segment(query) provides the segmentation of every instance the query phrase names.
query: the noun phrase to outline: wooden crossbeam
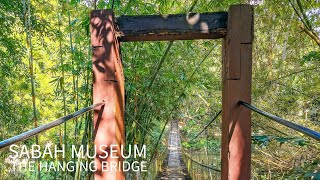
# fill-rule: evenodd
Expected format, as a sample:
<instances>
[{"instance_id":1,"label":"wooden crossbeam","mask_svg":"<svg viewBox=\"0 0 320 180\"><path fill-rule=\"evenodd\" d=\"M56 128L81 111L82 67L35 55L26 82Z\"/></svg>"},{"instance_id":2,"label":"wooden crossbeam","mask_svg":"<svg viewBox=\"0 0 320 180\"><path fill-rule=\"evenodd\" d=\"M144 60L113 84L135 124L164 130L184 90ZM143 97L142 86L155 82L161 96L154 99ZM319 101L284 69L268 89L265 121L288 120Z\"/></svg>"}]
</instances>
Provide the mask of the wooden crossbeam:
<instances>
[{"instance_id":1,"label":"wooden crossbeam","mask_svg":"<svg viewBox=\"0 0 320 180\"><path fill-rule=\"evenodd\" d=\"M133 16L121 16L117 18L116 17L117 35L120 41L128 42L131 41L153 41L176 40L183 40L206 39L216 39L221 38L225 36L227 32L227 24L228 12L215 12L213 13L191 13L187 14L165 15L155 15Z\"/></svg>"}]
</instances>

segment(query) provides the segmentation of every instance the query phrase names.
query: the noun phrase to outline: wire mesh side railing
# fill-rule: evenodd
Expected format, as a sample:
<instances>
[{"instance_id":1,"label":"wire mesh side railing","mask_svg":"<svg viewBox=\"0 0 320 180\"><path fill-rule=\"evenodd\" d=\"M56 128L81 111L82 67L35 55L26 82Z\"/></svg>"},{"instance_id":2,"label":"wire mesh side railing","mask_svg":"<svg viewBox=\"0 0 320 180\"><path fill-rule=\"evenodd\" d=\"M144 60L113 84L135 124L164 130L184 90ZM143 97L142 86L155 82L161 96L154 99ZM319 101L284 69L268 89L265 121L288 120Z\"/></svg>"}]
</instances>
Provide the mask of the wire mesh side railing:
<instances>
[{"instance_id":1,"label":"wire mesh side railing","mask_svg":"<svg viewBox=\"0 0 320 180\"><path fill-rule=\"evenodd\" d=\"M202 153L195 153L191 155L184 152L183 151L182 156L183 160L186 164L187 169L190 176L195 180L200 180L204 179L209 180L216 180L220 179L220 169L213 166L214 162L214 161L218 161L214 158L215 157L210 155L206 155Z\"/></svg>"},{"instance_id":2,"label":"wire mesh side railing","mask_svg":"<svg viewBox=\"0 0 320 180\"><path fill-rule=\"evenodd\" d=\"M163 171L163 164L166 158L168 153L168 149L166 148L156 156L148 165L149 167L146 173L145 174L144 179L147 180L153 180L157 178L158 173Z\"/></svg>"}]
</instances>

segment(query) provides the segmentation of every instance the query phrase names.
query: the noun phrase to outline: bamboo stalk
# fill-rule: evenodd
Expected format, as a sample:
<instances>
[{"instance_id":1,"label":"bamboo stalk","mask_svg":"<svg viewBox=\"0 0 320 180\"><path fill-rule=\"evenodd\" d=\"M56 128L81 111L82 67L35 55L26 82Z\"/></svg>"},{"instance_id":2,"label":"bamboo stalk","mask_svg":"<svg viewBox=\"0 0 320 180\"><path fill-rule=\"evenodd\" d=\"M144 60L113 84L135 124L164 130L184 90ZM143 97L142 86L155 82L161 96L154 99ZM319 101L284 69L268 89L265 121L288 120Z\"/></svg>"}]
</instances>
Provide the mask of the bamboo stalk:
<instances>
[{"instance_id":1,"label":"bamboo stalk","mask_svg":"<svg viewBox=\"0 0 320 180\"><path fill-rule=\"evenodd\" d=\"M30 0L27 0L27 2L24 0L23 3L24 13L25 17L25 25L26 39L28 52L29 58L29 69L31 84L32 103L33 109L33 114L34 126L35 128L38 126L37 123L37 111L36 104L35 81L34 75L33 58L33 49L32 42L31 16L30 4L31 4ZM37 170L37 179L39 180L41 179L41 175L39 163L39 159L36 160ZM36 144L37 146L39 143L39 141L38 136L39 135L35 136Z\"/></svg>"}]
</instances>

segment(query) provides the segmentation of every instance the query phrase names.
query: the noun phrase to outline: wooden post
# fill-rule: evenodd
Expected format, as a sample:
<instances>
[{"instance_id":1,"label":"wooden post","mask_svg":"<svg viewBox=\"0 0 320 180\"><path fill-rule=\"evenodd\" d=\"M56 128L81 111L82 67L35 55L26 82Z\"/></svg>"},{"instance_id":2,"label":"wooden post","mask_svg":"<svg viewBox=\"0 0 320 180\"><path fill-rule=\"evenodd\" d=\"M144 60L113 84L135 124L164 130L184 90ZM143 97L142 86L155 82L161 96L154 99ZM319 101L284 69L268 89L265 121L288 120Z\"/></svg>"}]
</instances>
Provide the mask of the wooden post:
<instances>
[{"instance_id":1,"label":"wooden post","mask_svg":"<svg viewBox=\"0 0 320 180\"><path fill-rule=\"evenodd\" d=\"M97 169L94 176L95 180L104 179L115 179L119 180L124 179L124 174L121 167L123 160L121 156L120 146L124 144L124 131L124 78L121 60L120 57L120 48L115 34L114 21L114 13L110 10L95 10L91 12L90 26L91 30L91 42L93 50L92 60L93 66L93 104L105 100L105 105L96 109L94 113L94 144L96 147L97 156L96 154L95 162ZM106 158L99 158L99 155L106 155L100 150L100 146L110 155ZM107 162L109 170L103 171L102 166L102 162ZM110 168L112 163L117 163L116 170ZM120 158L112 158L110 152L115 156ZM103 146L100 145L106 145L107 149Z\"/></svg>"},{"instance_id":2,"label":"wooden post","mask_svg":"<svg viewBox=\"0 0 320 180\"><path fill-rule=\"evenodd\" d=\"M252 52L253 30L253 8L249 5L235 5L230 7L228 15L227 34L223 41L223 64L222 77L223 81L222 100L222 133L221 156L222 168L221 177L222 180L249 180L251 176L251 113L249 109L239 105L239 101L242 100L249 103L251 102L251 88L252 66Z\"/></svg>"}]
</instances>

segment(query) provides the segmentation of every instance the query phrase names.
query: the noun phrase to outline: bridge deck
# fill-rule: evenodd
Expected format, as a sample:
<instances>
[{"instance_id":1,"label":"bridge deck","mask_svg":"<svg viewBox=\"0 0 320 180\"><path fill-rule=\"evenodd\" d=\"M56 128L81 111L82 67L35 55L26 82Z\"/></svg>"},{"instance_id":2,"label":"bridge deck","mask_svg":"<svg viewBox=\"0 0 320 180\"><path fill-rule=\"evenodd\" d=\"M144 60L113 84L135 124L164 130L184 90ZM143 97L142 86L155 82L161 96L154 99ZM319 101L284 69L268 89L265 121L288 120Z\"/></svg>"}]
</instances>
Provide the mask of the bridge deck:
<instances>
[{"instance_id":1,"label":"bridge deck","mask_svg":"<svg viewBox=\"0 0 320 180\"><path fill-rule=\"evenodd\" d=\"M188 175L188 173L185 164L182 159L181 150L181 142L179 130L177 121L172 121L171 123L171 127L169 135L168 148L168 154L164 162L164 167L162 173L158 175L157 179L160 180L170 179L171 180L187 180L192 178Z\"/></svg>"}]
</instances>

